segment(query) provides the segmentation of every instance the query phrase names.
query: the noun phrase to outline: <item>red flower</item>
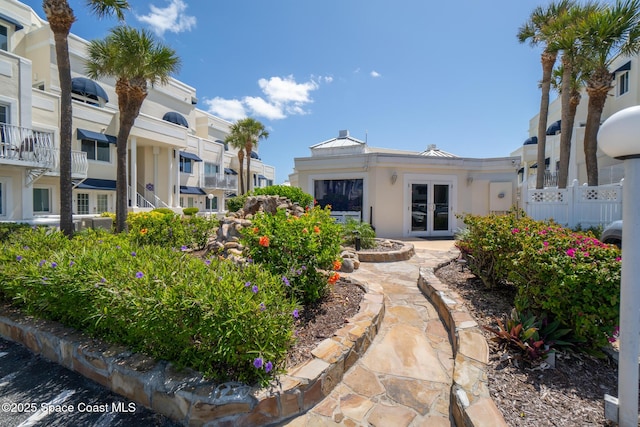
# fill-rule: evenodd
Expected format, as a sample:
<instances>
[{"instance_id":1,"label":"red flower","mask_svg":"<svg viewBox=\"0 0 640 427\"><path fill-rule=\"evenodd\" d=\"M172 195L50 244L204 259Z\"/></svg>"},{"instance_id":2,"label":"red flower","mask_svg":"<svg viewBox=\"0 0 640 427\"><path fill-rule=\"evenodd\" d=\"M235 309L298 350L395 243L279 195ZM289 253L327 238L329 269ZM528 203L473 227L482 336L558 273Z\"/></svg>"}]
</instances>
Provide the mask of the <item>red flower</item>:
<instances>
[{"instance_id":1,"label":"red flower","mask_svg":"<svg viewBox=\"0 0 640 427\"><path fill-rule=\"evenodd\" d=\"M340 260L335 260L333 263L333 269L337 271L341 269L342 263Z\"/></svg>"},{"instance_id":2,"label":"red flower","mask_svg":"<svg viewBox=\"0 0 640 427\"><path fill-rule=\"evenodd\" d=\"M259 245L263 246L264 247L269 247L270 241L268 236L261 236L259 240Z\"/></svg>"},{"instance_id":3,"label":"red flower","mask_svg":"<svg viewBox=\"0 0 640 427\"><path fill-rule=\"evenodd\" d=\"M316 233L320 233L320 228L318 226L314 226L314 232Z\"/></svg>"},{"instance_id":4,"label":"red flower","mask_svg":"<svg viewBox=\"0 0 640 427\"><path fill-rule=\"evenodd\" d=\"M334 284L340 279L340 275L339 274L334 272L329 278L328 281L330 284Z\"/></svg>"}]
</instances>

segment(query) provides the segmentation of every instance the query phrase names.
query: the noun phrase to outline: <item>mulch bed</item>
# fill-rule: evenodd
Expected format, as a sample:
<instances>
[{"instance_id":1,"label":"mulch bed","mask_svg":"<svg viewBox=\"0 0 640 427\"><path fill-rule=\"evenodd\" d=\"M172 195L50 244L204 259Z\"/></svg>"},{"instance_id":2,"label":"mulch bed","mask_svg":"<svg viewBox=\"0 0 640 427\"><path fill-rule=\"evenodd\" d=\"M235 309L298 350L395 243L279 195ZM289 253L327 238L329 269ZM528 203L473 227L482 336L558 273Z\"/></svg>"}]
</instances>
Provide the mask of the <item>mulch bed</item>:
<instances>
[{"instance_id":1,"label":"mulch bed","mask_svg":"<svg viewBox=\"0 0 640 427\"><path fill-rule=\"evenodd\" d=\"M517 354L489 340L490 354L488 377L490 393L509 426L613 426L604 417L604 394L617 396L617 364L609 359L599 359L580 353L557 353L555 370L543 364L531 365L518 359ZM515 290L508 287L486 290L482 282L467 270L461 271L455 262L436 270L436 275L442 282L447 284L461 296L467 309L480 325L495 326L494 318L510 314ZM488 340L494 336L490 331L482 330Z\"/></svg>"}]
</instances>

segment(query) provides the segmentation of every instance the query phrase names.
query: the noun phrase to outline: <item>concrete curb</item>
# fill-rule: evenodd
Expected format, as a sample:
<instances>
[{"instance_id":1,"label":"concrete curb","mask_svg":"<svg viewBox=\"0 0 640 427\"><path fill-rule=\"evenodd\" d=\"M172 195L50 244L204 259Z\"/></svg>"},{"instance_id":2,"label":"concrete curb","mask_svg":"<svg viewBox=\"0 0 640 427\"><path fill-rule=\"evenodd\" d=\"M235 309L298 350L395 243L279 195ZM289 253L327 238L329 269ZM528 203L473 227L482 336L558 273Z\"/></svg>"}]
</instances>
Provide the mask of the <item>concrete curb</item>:
<instances>
[{"instance_id":1,"label":"concrete curb","mask_svg":"<svg viewBox=\"0 0 640 427\"><path fill-rule=\"evenodd\" d=\"M358 258L360 262L370 262L375 263L404 261L410 259L415 253L414 245L413 244L396 240L389 240L393 243L398 243L404 245L401 249L393 251L379 252L362 250L357 252Z\"/></svg>"},{"instance_id":2,"label":"concrete curb","mask_svg":"<svg viewBox=\"0 0 640 427\"><path fill-rule=\"evenodd\" d=\"M190 370L178 371L167 361L156 361L143 355L129 352L125 347L105 343L57 323L27 316L11 306L0 306L0 334L7 339L22 344L33 352L76 372L133 401L186 425L193 426L252 426L273 425L302 414L322 400L341 381L344 374L367 350L378 331L385 311L383 294L367 289L359 310L333 337L324 340L312 351L313 359L290 370L278 378L276 385L266 389L253 388L239 383L216 384L206 380L197 372Z\"/></svg>"},{"instance_id":3,"label":"concrete curb","mask_svg":"<svg viewBox=\"0 0 640 427\"><path fill-rule=\"evenodd\" d=\"M455 422L458 427L508 427L501 413L491 398L488 387L487 367L489 352L488 344L476 322L466 310L460 297L447 286L441 283L433 272L449 262L445 262L435 268L421 268L418 283L419 288L433 304L447 328L453 349L454 361L454 368L450 407Z\"/></svg>"}]
</instances>

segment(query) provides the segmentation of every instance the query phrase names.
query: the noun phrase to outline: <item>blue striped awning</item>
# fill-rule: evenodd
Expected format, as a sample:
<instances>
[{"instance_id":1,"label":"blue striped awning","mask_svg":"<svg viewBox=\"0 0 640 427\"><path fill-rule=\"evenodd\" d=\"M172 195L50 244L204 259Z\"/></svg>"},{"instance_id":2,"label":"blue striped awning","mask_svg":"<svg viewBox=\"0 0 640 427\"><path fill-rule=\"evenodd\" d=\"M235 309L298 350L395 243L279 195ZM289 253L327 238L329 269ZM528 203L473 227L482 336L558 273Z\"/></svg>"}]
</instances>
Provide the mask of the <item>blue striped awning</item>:
<instances>
[{"instance_id":1,"label":"blue striped awning","mask_svg":"<svg viewBox=\"0 0 640 427\"><path fill-rule=\"evenodd\" d=\"M262 180L266 180L269 179L265 176L261 174L257 176L258 179Z\"/></svg>"},{"instance_id":2,"label":"blue striped awning","mask_svg":"<svg viewBox=\"0 0 640 427\"><path fill-rule=\"evenodd\" d=\"M533 136L527 139L526 139L523 145L534 145L538 143L538 139L537 136Z\"/></svg>"},{"instance_id":3,"label":"blue striped awning","mask_svg":"<svg viewBox=\"0 0 640 427\"><path fill-rule=\"evenodd\" d=\"M101 133L78 128L77 131L77 139L83 139L94 140L100 142L110 143L115 144L117 143L117 137Z\"/></svg>"},{"instance_id":4,"label":"blue striped awning","mask_svg":"<svg viewBox=\"0 0 640 427\"><path fill-rule=\"evenodd\" d=\"M91 178L86 178L83 182L79 184L76 188L80 189L95 190L109 190L116 191L116 180L101 179Z\"/></svg>"},{"instance_id":5,"label":"blue striped awning","mask_svg":"<svg viewBox=\"0 0 640 427\"><path fill-rule=\"evenodd\" d=\"M180 152L180 157L198 162L202 162L203 161L200 157L195 154L187 152L181 151Z\"/></svg>"},{"instance_id":6,"label":"blue striped awning","mask_svg":"<svg viewBox=\"0 0 640 427\"><path fill-rule=\"evenodd\" d=\"M224 168L225 175L226 174L233 175L237 175L237 172L234 170L230 168Z\"/></svg>"},{"instance_id":7,"label":"blue striped awning","mask_svg":"<svg viewBox=\"0 0 640 427\"><path fill-rule=\"evenodd\" d=\"M22 24L15 19L12 18L2 13L0 13L0 19L13 25L16 31L22 30L24 28Z\"/></svg>"},{"instance_id":8,"label":"blue striped awning","mask_svg":"<svg viewBox=\"0 0 640 427\"><path fill-rule=\"evenodd\" d=\"M186 186L180 186L180 194L199 195L204 195L206 194L202 189L198 187Z\"/></svg>"}]
</instances>

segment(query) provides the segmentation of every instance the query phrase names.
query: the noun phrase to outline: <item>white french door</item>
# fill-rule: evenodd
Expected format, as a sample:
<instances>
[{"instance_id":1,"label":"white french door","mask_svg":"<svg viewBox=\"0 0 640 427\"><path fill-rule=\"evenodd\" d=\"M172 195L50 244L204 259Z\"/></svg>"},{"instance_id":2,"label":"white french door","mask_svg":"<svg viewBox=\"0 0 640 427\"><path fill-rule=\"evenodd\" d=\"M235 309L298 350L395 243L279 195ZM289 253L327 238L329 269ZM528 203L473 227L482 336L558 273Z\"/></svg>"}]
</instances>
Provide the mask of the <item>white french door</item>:
<instances>
[{"instance_id":1,"label":"white french door","mask_svg":"<svg viewBox=\"0 0 640 427\"><path fill-rule=\"evenodd\" d=\"M405 190L406 210L405 223L407 226L406 234L410 236L450 236L453 234L452 227L452 208L451 204L453 189L453 181L425 180L418 181L409 181Z\"/></svg>"}]
</instances>

